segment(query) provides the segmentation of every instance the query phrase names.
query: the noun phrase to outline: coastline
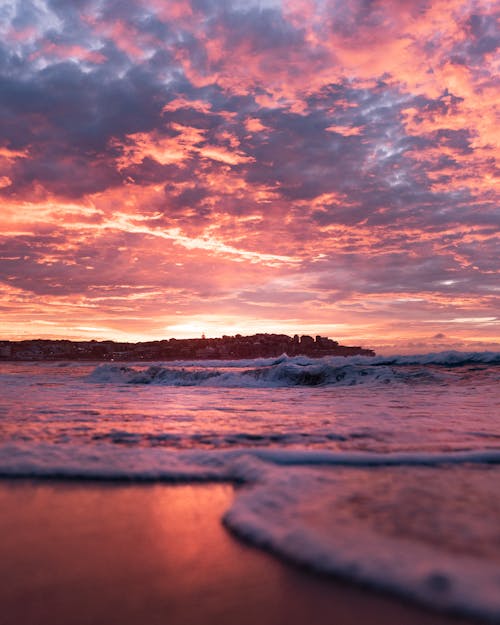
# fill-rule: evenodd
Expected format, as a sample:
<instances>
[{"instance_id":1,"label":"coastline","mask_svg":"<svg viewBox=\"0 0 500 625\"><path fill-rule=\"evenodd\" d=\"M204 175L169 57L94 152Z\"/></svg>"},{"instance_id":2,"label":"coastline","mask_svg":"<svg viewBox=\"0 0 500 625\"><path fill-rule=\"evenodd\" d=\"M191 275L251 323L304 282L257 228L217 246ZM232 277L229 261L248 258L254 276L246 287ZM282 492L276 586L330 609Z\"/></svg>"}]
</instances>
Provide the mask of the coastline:
<instances>
[{"instance_id":1,"label":"coastline","mask_svg":"<svg viewBox=\"0 0 500 625\"><path fill-rule=\"evenodd\" d=\"M67 625L119 623L123 625L155 624L184 625L193 624L298 625L303 623L349 625L362 622L367 625L464 625L473 621L432 612L424 608L332 578L321 577L289 565L236 539L222 526L221 519L234 497L234 487L228 484L143 484L14 479L1 478L0 483L0 576L3 582L0 586L0 625Z\"/></svg>"}]
</instances>

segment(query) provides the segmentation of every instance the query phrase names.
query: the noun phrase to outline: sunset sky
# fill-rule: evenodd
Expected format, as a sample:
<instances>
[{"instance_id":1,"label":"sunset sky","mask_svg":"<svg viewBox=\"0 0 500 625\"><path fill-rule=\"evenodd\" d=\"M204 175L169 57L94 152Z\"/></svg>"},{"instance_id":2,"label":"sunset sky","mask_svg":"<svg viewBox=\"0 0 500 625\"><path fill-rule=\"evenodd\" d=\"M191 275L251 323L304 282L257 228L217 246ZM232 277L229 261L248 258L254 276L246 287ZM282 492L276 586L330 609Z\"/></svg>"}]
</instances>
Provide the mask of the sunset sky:
<instances>
[{"instance_id":1,"label":"sunset sky","mask_svg":"<svg viewBox=\"0 0 500 625\"><path fill-rule=\"evenodd\" d=\"M478 0L2 0L0 8L0 339L47 338L142 340L272 332L320 334L382 352L416 352L447 349L500 349L499 210L496 161L499 142L499 14L494 1Z\"/></svg>"}]
</instances>

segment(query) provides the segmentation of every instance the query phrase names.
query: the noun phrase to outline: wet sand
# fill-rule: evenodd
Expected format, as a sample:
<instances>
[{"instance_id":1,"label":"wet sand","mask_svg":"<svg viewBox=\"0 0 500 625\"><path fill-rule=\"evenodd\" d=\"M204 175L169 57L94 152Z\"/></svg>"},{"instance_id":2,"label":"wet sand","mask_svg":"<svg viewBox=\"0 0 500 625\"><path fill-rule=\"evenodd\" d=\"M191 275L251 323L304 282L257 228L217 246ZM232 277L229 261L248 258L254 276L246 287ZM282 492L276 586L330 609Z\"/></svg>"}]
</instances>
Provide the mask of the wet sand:
<instances>
[{"instance_id":1,"label":"wet sand","mask_svg":"<svg viewBox=\"0 0 500 625\"><path fill-rule=\"evenodd\" d=\"M11 480L0 480L0 625L296 625L310 623L317 625L455 625L471 622L433 613L417 606L333 579L319 577L288 565L235 539L221 524L220 519L234 497L233 487L225 484L199 485L181 485Z\"/></svg>"}]
</instances>

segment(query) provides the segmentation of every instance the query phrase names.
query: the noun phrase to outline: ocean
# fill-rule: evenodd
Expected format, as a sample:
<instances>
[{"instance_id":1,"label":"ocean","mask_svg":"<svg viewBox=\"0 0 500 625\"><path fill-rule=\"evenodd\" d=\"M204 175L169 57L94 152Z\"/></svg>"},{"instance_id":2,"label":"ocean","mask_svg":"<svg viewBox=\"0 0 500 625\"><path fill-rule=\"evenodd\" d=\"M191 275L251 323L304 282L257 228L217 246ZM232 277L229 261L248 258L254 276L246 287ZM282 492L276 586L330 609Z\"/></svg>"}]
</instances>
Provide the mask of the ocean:
<instances>
[{"instance_id":1,"label":"ocean","mask_svg":"<svg viewBox=\"0 0 500 625\"><path fill-rule=\"evenodd\" d=\"M235 501L220 519L229 531L287 561L415 600L433 608L500 621L500 353L443 353L412 356L328 358L286 357L240 361L203 361L164 363L0 362L0 476L7 477L178 482L230 482L236 486Z\"/></svg>"}]
</instances>

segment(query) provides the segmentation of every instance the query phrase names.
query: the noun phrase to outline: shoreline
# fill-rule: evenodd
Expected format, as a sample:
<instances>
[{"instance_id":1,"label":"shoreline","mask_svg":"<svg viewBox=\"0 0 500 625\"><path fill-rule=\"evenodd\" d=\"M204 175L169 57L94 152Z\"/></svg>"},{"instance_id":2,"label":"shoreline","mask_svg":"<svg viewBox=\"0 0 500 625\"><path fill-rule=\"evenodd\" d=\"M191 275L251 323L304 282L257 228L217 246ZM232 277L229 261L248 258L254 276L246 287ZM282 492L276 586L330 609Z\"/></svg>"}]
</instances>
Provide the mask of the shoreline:
<instances>
[{"instance_id":1,"label":"shoreline","mask_svg":"<svg viewBox=\"0 0 500 625\"><path fill-rule=\"evenodd\" d=\"M123 625L192 625L198 624L239 625L299 625L303 623L349 625L466 625L476 621L434 612L397 598L293 566L236 538L222 525L221 518L234 499L234 487L229 483L180 484L42 480L1 477L0 482L0 576L3 581L0 587L0 625L74 625L119 623Z\"/></svg>"}]
</instances>

